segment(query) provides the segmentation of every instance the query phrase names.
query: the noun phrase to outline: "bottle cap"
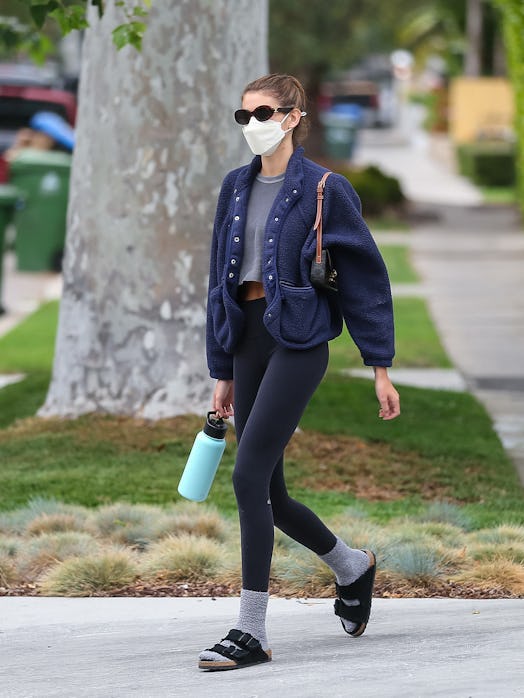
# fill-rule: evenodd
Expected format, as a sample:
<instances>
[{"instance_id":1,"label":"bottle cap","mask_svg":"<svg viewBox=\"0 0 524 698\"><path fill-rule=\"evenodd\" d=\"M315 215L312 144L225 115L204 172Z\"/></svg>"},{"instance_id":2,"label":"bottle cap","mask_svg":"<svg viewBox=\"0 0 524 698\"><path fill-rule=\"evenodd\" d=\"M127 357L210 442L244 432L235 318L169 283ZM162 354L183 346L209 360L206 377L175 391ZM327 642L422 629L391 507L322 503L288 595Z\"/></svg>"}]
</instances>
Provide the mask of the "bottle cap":
<instances>
[{"instance_id":1,"label":"bottle cap","mask_svg":"<svg viewBox=\"0 0 524 698\"><path fill-rule=\"evenodd\" d=\"M212 411L208 412L206 422L203 429L204 433L212 438L219 439L224 439L227 429L227 425L222 418L216 416L216 412Z\"/></svg>"}]
</instances>

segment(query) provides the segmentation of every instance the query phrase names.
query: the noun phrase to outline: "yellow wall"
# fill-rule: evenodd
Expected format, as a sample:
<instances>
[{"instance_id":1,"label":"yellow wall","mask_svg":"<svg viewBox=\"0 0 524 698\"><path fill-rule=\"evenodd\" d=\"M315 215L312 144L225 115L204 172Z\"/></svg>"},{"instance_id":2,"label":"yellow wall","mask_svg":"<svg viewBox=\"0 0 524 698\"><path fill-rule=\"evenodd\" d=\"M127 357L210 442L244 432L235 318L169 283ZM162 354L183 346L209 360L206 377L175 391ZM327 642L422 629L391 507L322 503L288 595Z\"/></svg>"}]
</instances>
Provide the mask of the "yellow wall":
<instances>
[{"instance_id":1,"label":"yellow wall","mask_svg":"<svg viewBox=\"0 0 524 698\"><path fill-rule=\"evenodd\" d=\"M455 143L462 143L477 140L481 133L497 137L512 130L514 114L514 98L512 89L509 81L503 78L475 78L461 77L453 80L450 87L449 106L449 124L450 136Z\"/></svg>"}]
</instances>

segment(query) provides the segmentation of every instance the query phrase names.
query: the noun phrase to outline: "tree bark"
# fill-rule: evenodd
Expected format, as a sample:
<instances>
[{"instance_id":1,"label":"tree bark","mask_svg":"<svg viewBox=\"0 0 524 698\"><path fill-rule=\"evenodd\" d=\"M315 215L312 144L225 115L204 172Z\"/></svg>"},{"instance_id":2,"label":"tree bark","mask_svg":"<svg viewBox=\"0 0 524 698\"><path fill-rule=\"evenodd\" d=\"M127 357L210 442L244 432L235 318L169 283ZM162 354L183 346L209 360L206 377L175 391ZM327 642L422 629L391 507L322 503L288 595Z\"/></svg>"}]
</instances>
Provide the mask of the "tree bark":
<instances>
[{"instance_id":1,"label":"tree bark","mask_svg":"<svg viewBox=\"0 0 524 698\"><path fill-rule=\"evenodd\" d=\"M479 77L481 73L482 28L483 15L482 0L467 0L466 5L466 29L467 43L464 69L465 75L472 77Z\"/></svg>"},{"instance_id":2,"label":"tree bark","mask_svg":"<svg viewBox=\"0 0 524 698\"><path fill-rule=\"evenodd\" d=\"M62 297L52 381L41 416L74 416L93 411L156 418L204 410L209 403L212 386L205 363L205 302L212 223L220 184L225 172L251 157L232 117L245 84L267 71L267 0L157 0L153 5L141 55L128 46L118 53L111 42L111 30L122 21L120 10L110 5L101 21L92 12L83 51L76 145L72 173Z\"/></svg>"}]
</instances>

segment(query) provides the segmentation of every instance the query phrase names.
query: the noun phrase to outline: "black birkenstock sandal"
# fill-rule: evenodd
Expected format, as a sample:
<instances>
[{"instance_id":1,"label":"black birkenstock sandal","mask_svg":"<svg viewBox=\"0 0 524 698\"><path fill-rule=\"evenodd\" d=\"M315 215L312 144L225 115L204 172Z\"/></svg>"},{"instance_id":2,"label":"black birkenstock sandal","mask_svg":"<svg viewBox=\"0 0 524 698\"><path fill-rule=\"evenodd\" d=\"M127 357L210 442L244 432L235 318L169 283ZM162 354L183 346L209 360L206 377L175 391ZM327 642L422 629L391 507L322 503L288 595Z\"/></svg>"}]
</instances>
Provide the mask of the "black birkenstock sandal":
<instances>
[{"instance_id":1,"label":"black birkenstock sandal","mask_svg":"<svg viewBox=\"0 0 524 698\"><path fill-rule=\"evenodd\" d=\"M199 668L213 671L228 670L241 668L271 661L271 650L263 650L259 641L250 634L233 628L222 641L207 650L221 655L225 659L221 660L199 660ZM236 646L228 646L221 644L225 640L234 642Z\"/></svg>"},{"instance_id":2,"label":"black birkenstock sandal","mask_svg":"<svg viewBox=\"0 0 524 698\"><path fill-rule=\"evenodd\" d=\"M369 557L371 563L366 572L351 584L344 586L336 585L337 598L334 604L334 611L336 615L340 617L345 632L354 637L358 637L364 633L370 616L374 583L376 570L376 557L374 553L365 549L364 551ZM345 629L342 619L349 621L358 626L351 632ZM342 599L349 600L357 600L359 605L349 606L344 603Z\"/></svg>"}]
</instances>

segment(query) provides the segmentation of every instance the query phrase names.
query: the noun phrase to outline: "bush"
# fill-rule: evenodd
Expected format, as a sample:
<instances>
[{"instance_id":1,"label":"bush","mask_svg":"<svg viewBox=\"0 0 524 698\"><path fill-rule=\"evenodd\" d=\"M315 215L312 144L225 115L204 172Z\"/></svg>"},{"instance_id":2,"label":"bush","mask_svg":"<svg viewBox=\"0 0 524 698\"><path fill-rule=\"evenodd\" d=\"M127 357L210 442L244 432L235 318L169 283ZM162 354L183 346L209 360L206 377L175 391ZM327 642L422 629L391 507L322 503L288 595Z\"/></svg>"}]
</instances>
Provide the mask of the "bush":
<instances>
[{"instance_id":1,"label":"bush","mask_svg":"<svg viewBox=\"0 0 524 698\"><path fill-rule=\"evenodd\" d=\"M524 31L524 12L521 0L495 0L495 4L502 10L503 24L503 37L506 50L506 57L515 95L515 105L516 109L515 122L518 144L518 179L519 201L521 211L524 216L524 43L522 39Z\"/></svg>"},{"instance_id":2,"label":"bush","mask_svg":"<svg viewBox=\"0 0 524 698\"><path fill-rule=\"evenodd\" d=\"M516 182L516 147L513 143L498 141L488 141L461 145L457 147L457 156L460 172L481 186L514 186Z\"/></svg>"},{"instance_id":3,"label":"bush","mask_svg":"<svg viewBox=\"0 0 524 698\"><path fill-rule=\"evenodd\" d=\"M142 562L142 569L145 577L151 579L157 578L170 581L200 581L214 578L221 565L225 550L218 542L207 537L182 534L178 536L169 536L153 544Z\"/></svg>"},{"instance_id":4,"label":"bush","mask_svg":"<svg viewBox=\"0 0 524 698\"><path fill-rule=\"evenodd\" d=\"M392 547L384 564L385 568L405 579L417 582L427 582L438 577L448 570L451 562L450 556L441 547L426 543L405 543Z\"/></svg>"},{"instance_id":5,"label":"bush","mask_svg":"<svg viewBox=\"0 0 524 698\"><path fill-rule=\"evenodd\" d=\"M91 521L94 528L98 534L110 538L117 543L133 545L139 547L147 547L151 540L155 539L165 517L163 511L158 507L142 504L138 505L122 502L101 507L93 513Z\"/></svg>"},{"instance_id":6,"label":"bush","mask_svg":"<svg viewBox=\"0 0 524 698\"><path fill-rule=\"evenodd\" d=\"M348 179L356 190L362 202L362 212L364 216L375 217L383 215L388 210L400 208L406 201L398 179L385 174L375 166L369 166L363 169L346 170L339 172Z\"/></svg>"},{"instance_id":7,"label":"bush","mask_svg":"<svg viewBox=\"0 0 524 698\"><path fill-rule=\"evenodd\" d=\"M71 558L50 569L43 579L41 587L42 594L50 596L89 596L99 594L107 594L133 582L137 574L136 562L126 551L107 551L99 555Z\"/></svg>"},{"instance_id":8,"label":"bush","mask_svg":"<svg viewBox=\"0 0 524 698\"><path fill-rule=\"evenodd\" d=\"M78 531L59 531L57 532L43 533L38 536L29 538L21 548L18 555L17 566L20 576L27 581L33 581L40 574L57 563L73 557L87 556L93 553L101 544L87 533Z\"/></svg>"},{"instance_id":9,"label":"bush","mask_svg":"<svg viewBox=\"0 0 524 698\"><path fill-rule=\"evenodd\" d=\"M226 521L215 508L192 502L182 502L166 510L166 514L158 529L158 537L168 534L175 535L179 535L185 533L197 536L201 536L222 541L226 539Z\"/></svg>"}]
</instances>

